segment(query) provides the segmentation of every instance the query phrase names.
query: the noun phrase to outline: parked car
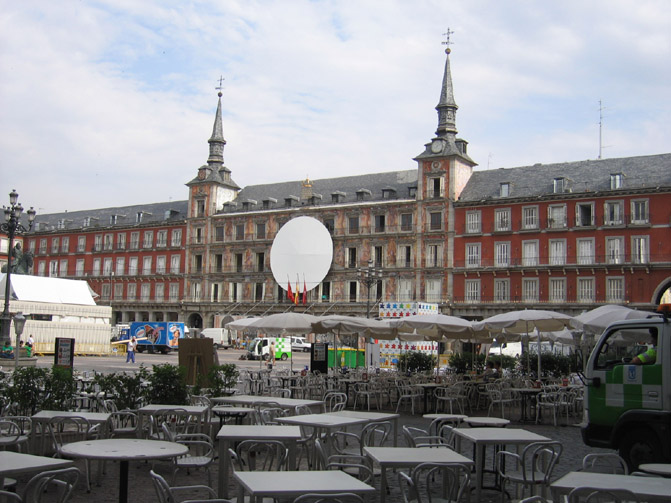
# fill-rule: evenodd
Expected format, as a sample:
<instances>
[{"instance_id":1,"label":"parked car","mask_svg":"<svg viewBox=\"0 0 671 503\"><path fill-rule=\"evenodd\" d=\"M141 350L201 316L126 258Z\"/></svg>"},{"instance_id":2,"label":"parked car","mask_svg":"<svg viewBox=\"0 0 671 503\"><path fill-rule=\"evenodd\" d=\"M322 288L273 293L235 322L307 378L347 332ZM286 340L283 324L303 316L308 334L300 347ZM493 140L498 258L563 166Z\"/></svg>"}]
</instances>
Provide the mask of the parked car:
<instances>
[{"instance_id":1,"label":"parked car","mask_svg":"<svg viewBox=\"0 0 671 503\"><path fill-rule=\"evenodd\" d=\"M303 352L310 352L311 348L311 344L305 341L305 338L301 337L291 337L291 343L292 351Z\"/></svg>"}]
</instances>

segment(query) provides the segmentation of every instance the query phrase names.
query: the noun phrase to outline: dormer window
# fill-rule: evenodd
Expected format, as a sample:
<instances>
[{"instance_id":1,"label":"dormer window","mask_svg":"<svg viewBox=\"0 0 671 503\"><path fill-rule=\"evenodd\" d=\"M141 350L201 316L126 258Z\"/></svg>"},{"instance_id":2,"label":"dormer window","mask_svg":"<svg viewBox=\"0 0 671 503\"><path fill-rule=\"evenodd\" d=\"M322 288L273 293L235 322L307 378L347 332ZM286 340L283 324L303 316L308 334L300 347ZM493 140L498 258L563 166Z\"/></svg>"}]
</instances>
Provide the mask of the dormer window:
<instances>
[{"instance_id":1,"label":"dormer window","mask_svg":"<svg viewBox=\"0 0 671 503\"><path fill-rule=\"evenodd\" d=\"M274 207L277 202L277 200L273 198L269 197L268 198L263 200L262 203L262 208L265 209L270 209Z\"/></svg>"},{"instance_id":2,"label":"dormer window","mask_svg":"<svg viewBox=\"0 0 671 503\"><path fill-rule=\"evenodd\" d=\"M311 205L317 205L321 202L322 198L323 197L319 194L314 194L308 198L308 204Z\"/></svg>"},{"instance_id":3,"label":"dormer window","mask_svg":"<svg viewBox=\"0 0 671 503\"><path fill-rule=\"evenodd\" d=\"M555 178L553 181L553 193L557 194L562 193L565 191L565 186L566 182L565 178L561 177L562 178Z\"/></svg>"},{"instance_id":4,"label":"dormer window","mask_svg":"<svg viewBox=\"0 0 671 503\"><path fill-rule=\"evenodd\" d=\"M416 198L417 186L411 186L409 187L408 188L408 197L411 198Z\"/></svg>"},{"instance_id":5,"label":"dormer window","mask_svg":"<svg viewBox=\"0 0 671 503\"><path fill-rule=\"evenodd\" d=\"M334 203L339 203L344 201L346 196L346 193L340 191L336 191L332 193L331 194L331 202Z\"/></svg>"},{"instance_id":6,"label":"dormer window","mask_svg":"<svg viewBox=\"0 0 671 503\"><path fill-rule=\"evenodd\" d=\"M503 182L505 183L500 183L500 185L499 196L503 198L505 197L509 197L510 195L510 183L508 182Z\"/></svg>"},{"instance_id":7,"label":"dormer window","mask_svg":"<svg viewBox=\"0 0 671 503\"><path fill-rule=\"evenodd\" d=\"M290 208L298 204L300 201L298 197L292 195L284 199L285 204L285 208Z\"/></svg>"},{"instance_id":8,"label":"dormer window","mask_svg":"<svg viewBox=\"0 0 671 503\"><path fill-rule=\"evenodd\" d=\"M151 216L151 213L143 211L141 211L136 214L136 223L141 223L147 219L144 217Z\"/></svg>"},{"instance_id":9,"label":"dormer window","mask_svg":"<svg viewBox=\"0 0 671 503\"><path fill-rule=\"evenodd\" d=\"M610 177L610 186L611 190L615 190L620 189L623 187L623 174L619 173L615 173L617 174L611 174Z\"/></svg>"},{"instance_id":10,"label":"dormer window","mask_svg":"<svg viewBox=\"0 0 671 503\"><path fill-rule=\"evenodd\" d=\"M366 199L366 195L369 199L372 195L372 193L370 190L361 188L363 189L361 189L357 190L356 195L357 201L363 201Z\"/></svg>"},{"instance_id":11,"label":"dormer window","mask_svg":"<svg viewBox=\"0 0 671 503\"><path fill-rule=\"evenodd\" d=\"M251 209L255 206L256 206L257 202L256 200L248 199L242 203L242 207L243 211L247 211Z\"/></svg>"},{"instance_id":12,"label":"dormer window","mask_svg":"<svg viewBox=\"0 0 671 503\"><path fill-rule=\"evenodd\" d=\"M383 188L382 191L382 198L385 199L396 199L396 190L392 188Z\"/></svg>"}]
</instances>

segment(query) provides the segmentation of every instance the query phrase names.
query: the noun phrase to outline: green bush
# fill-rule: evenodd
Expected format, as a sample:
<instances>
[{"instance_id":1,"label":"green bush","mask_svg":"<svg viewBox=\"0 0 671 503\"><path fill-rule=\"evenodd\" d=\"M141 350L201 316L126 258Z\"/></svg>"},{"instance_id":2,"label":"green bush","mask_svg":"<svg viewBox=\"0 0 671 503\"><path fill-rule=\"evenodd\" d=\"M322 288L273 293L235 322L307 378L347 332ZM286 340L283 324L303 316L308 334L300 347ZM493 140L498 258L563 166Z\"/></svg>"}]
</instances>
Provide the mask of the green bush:
<instances>
[{"instance_id":1,"label":"green bush","mask_svg":"<svg viewBox=\"0 0 671 503\"><path fill-rule=\"evenodd\" d=\"M558 377L567 376L575 366L575 360L573 356L555 354L550 352L543 352L541 355L541 377ZM528 357L526 353L520 356L518 365L524 375L536 375L538 366L538 352L529 352Z\"/></svg>"},{"instance_id":2,"label":"green bush","mask_svg":"<svg viewBox=\"0 0 671 503\"><path fill-rule=\"evenodd\" d=\"M465 352L461 353L453 353L449 358L449 365L456 373L461 374L472 371L478 372L482 372L485 362L485 355L479 354L474 355L470 352Z\"/></svg>"},{"instance_id":3,"label":"green bush","mask_svg":"<svg viewBox=\"0 0 671 503\"><path fill-rule=\"evenodd\" d=\"M153 365L153 372L148 376L149 386L147 392L148 403L174 405L186 405L188 402L188 390L186 382L186 371L185 367L169 364Z\"/></svg>"},{"instance_id":4,"label":"green bush","mask_svg":"<svg viewBox=\"0 0 671 503\"><path fill-rule=\"evenodd\" d=\"M149 374L148 370L141 364L137 372L127 373L123 372L106 374L96 374L94 381L107 398L112 399L119 410L129 409L134 410L143 402L147 394L147 389L143 383L148 380Z\"/></svg>"},{"instance_id":5,"label":"green bush","mask_svg":"<svg viewBox=\"0 0 671 503\"><path fill-rule=\"evenodd\" d=\"M399 370L411 372L423 372L428 371L435 367L435 356L419 351L410 351L400 355L399 360Z\"/></svg>"},{"instance_id":6,"label":"green bush","mask_svg":"<svg viewBox=\"0 0 671 503\"><path fill-rule=\"evenodd\" d=\"M42 404L44 400L48 377L50 373L49 369L34 367L20 367L14 371L13 378L13 385L7 389L9 399L15 406L15 414L20 415L31 416L43 408Z\"/></svg>"},{"instance_id":7,"label":"green bush","mask_svg":"<svg viewBox=\"0 0 671 503\"><path fill-rule=\"evenodd\" d=\"M490 354L487 360L494 362L500 362L503 369L514 369L517 365L518 360L514 357L507 355L494 355Z\"/></svg>"},{"instance_id":8,"label":"green bush","mask_svg":"<svg viewBox=\"0 0 671 503\"><path fill-rule=\"evenodd\" d=\"M239 373L236 364L223 364L221 365L213 365L209 370L207 376L207 381L209 388L209 392L210 396L216 397L225 395L230 389L235 387Z\"/></svg>"},{"instance_id":9,"label":"green bush","mask_svg":"<svg viewBox=\"0 0 671 503\"><path fill-rule=\"evenodd\" d=\"M66 411L70 410L72 401L76 388L75 382L71 368L63 367L53 366L50 373L47 374L45 385L45 396L39 407L46 410Z\"/></svg>"}]
</instances>

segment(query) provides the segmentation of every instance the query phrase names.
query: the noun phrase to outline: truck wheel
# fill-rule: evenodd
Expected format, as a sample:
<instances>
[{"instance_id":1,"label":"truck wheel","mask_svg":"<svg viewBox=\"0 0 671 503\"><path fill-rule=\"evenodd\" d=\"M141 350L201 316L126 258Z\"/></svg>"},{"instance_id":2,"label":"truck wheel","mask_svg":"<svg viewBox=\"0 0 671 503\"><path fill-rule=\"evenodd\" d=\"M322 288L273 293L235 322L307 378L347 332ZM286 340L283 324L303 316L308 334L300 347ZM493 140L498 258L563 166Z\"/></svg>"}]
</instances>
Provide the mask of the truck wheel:
<instances>
[{"instance_id":1,"label":"truck wheel","mask_svg":"<svg viewBox=\"0 0 671 503\"><path fill-rule=\"evenodd\" d=\"M161 354L165 355L169 353L170 351L170 349L166 348L161 348L160 351Z\"/></svg>"},{"instance_id":2,"label":"truck wheel","mask_svg":"<svg viewBox=\"0 0 671 503\"><path fill-rule=\"evenodd\" d=\"M303 352L310 352L310 348L303 348Z\"/></svg>"},{"instance_id":3,"label":"truck wheel","mask_svg":"<svg viewBox=\"0 0 671 503\"><path fill-rule=\"evenodd\" d=\"M138 351L136 352L142 353L144 352L144 348L142 346L138 345L136 349Z\"/></svg>"},{"instance_id":4,"label":"truck wheel","mask_svg":"<svg viewBox=\"0 0 671 503\"><path fill-rule=\"evenodd\" d=\"M288 357L289 356L285 353L284 352L281 356L281 360L284 361L286 361Z\"/></svg>"},{"instance_id":5,"label":"truck wheel","mask_svg":"<svg viewBox=\"0 0 671 503\"><path fill-rule=\"evenodd\" d=\"M270 360L269 359L269 354L265 354L264 356L263 354L263 359L266 361Z\"/></svg>"},{"instance_id":6,"label":"truck wheel","mask_svg":"<svg viewBox=\"0 0 671 503\"><path fill-rule=\"evenodd\" d=\"M628 464L630 471L636 471L640 464L662 462L662 456L660 446L660 442L656 434L649 429L645 428L638 428L625 434L625 435L619 446L619 454Z\"/></svg>"}]
</instances>

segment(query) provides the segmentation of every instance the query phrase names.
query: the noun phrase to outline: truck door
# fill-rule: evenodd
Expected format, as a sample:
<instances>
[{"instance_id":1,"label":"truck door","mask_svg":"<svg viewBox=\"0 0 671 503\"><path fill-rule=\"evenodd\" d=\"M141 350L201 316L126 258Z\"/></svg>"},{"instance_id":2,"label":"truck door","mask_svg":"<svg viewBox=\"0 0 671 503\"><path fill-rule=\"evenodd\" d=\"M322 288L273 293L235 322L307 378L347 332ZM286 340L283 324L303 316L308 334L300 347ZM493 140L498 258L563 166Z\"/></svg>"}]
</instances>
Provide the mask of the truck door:
<instances>
[{"instance_id":1,"label":"truck door","mask_svg":"<svg viewBox=\"0 0 671 503\"><path fill-rule=\"evenodd\" d=\"M638 324L630 327L623 326L615 328L609 332L592 354L589 363L591 380L588 395L588 412L590 425L599 428L605 427L603 431L608 431L617 421L624 412L631 409L661 410L663 397L662 390L663 365L661 356L657 357L654 363L639 365L630 364L633 358L652 345L652 337L657 335L658 327Z\"/></svg>"}]
</instances>

